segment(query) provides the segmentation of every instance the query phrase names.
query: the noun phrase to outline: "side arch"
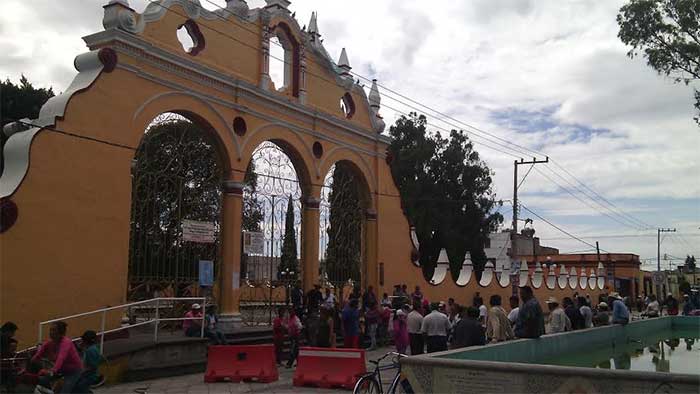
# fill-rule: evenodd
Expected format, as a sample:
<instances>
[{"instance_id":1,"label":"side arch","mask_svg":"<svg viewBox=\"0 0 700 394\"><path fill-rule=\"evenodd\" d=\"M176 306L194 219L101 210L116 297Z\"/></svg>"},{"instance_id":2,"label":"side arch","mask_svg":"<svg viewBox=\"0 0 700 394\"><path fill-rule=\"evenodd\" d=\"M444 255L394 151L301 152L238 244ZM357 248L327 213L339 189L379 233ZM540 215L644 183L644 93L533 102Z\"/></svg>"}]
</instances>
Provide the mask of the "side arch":
<instances>
[{"instance_id":1,"label":"side arch","mask_svg":"<svg viewBox=\"0 0 700 394\"><path fill-rule=\"evenodd\" d=\"M170 91L157 94L145 101L134 113L132 117L132 126L128 131L132 140L138 146L148 125L160 114L170 112L179 114L195 122L207 131L215 136L219 143L222 162L226 171L234 167L235 159L240 160L241 154L241 148L234 135L231 122L227 122L225 116L209 102L191 93L176 91Z\"/></svg>"},{"instance_id":2,"label":"side arch","mask_svg":"<svg viewBox=\"0 0 700 394\"><path fill-rule=\"evenodd\" d=\"M320 195L315 195L320 192L313 185L320 182L312 183L311 170L317 168L312 158L313 154L309 144L305 141L300 133L290 129L279 123L269 123L260 126L253 130L249 134L243 141L241 151L241 155L236 166L243 172L249 163L256 148L262 143L266 141L270 141L280 146L287 156L291 159L296 171L304 196L311 197L318 199Z\"/></svg>"},{"instance_id":3,"label":"side arch","mask_svg":"<svg viewBox=\"0 0 700 394\"><path fill-rule=\"evenodd\" d=\"M321 177L328 173L333 165L341 161L349 164L350 166L363 181L365 186L368 199L368 209L376 209L374 198L376 191L375 187L376 183L374 174L366 160L358 153L346 147L333 147L328 153L322 161L319 167L318 176Z\"/></svg>"}]
</instances>

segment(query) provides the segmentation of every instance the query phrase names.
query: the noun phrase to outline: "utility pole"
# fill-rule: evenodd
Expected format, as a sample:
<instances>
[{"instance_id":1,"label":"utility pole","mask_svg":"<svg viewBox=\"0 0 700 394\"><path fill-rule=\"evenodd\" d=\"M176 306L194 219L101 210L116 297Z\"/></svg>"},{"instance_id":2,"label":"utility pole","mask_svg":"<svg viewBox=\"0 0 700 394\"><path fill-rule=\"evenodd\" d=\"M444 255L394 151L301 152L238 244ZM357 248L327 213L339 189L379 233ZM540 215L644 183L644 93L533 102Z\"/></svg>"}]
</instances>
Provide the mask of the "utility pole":
<instances>
[{"instance_id":1,"label":"utility pole","mask_svg":"<svg viewBox=\"0 0 700 394\"><path fill-rule=\"evenodd\" d=\"M657 231L657 271L658 275L661 275L661 255L660 248L661 240L660 236L662 232L676 232L675 228L671 229L669 228L663 229L665 228L658 228ZM657 294L657 298L662 296L661 293L661 284L657 284L656 286Z\"/></svg>"},{"instance_id":2,"label":"utility pole","mask_svg":"<svg viewBox=\"0 0 700 394\"><path fill-rule=\"evenodd\" d=\"M548 163L549 159L547 156L545 160L537 160L534 156L532 161L524 161L521 157L520 161L516 160L514 162L514 178L513 201L513 217L512 221L513 233L512 239L514 240L515 234L517 234L518 226L518 200L517 193L518 189L522 182L518 183L518 166L521 165L529 164L533 165L543 163ZM527 177L527 174L524 176Z\"/></svg>"}]
</instances>

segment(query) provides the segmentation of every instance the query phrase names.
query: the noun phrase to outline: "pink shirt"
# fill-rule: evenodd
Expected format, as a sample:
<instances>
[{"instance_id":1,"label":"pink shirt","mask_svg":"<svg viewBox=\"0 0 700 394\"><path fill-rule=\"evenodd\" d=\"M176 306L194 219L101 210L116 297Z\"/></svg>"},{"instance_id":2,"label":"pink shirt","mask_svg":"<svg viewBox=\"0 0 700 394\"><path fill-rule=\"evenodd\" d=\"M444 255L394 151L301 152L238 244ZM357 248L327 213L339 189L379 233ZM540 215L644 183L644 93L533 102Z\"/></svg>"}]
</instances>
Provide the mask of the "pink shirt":
<instances>
[{"instance_id":1,"label":"pink shirt","mask_svg":"<svg viewBox=\"0 0 700 394\"><path fill-rule=\"evenodd\" d=\"M64 336L58 344L52 340L45 341L37 352L32 358L33 361L40 361L44 355L57 354L52 371L55 373L70 374L80 372L82 368L82 362L75 346L70 338Z\"/></svg>"},{"instance_id":2,"label":"pink shirt","mask_svg":"<svg viewBox=\"0 0 700 394\"><path fill-rule=\"evenodd\" d=\"M182 325L183 331L187 332L188 329L194 324L196 324L199 328L201 324L201 321L195 320L184 320ZM195 312L191 310L185 314L186 319L187 318L200 318L201 320L202 314L201 312Z\"/></svg>"}]
</instances>

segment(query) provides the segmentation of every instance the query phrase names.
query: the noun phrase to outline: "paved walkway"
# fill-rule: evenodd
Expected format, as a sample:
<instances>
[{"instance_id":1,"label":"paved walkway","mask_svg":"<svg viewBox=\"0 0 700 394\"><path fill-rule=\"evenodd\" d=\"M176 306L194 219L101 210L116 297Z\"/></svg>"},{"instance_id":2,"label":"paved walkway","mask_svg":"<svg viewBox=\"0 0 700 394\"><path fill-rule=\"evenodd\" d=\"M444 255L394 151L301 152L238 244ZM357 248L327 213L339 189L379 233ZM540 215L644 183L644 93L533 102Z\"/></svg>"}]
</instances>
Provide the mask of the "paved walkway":
<instances>
[{"instance_id":1,"label":"paved walkway","mask_svg":"<svg viewBox=\"0 0 700 394\"><path fill-rule=\"evenodd\" d=\"M93 391L97 394L128 394L132 393L155 394L203 394L236 393L264 393L268 394L283 393L349 393L349 390L327 389L322 389L310 387L293 387L292 382L294 370L280 367L279 372L280 377L278 381L270 383L231 383L227 382L213 383L204 383L202 373L137 382L133 382L103 387ZM366 360L376 359L390 351L395 351L395 347L385 347L366 353ZM390 380L391 371L387 371L382 373L384 382ZM373 370L373 366L368 362L367 371Z\"/></svg>"}]
</instances>

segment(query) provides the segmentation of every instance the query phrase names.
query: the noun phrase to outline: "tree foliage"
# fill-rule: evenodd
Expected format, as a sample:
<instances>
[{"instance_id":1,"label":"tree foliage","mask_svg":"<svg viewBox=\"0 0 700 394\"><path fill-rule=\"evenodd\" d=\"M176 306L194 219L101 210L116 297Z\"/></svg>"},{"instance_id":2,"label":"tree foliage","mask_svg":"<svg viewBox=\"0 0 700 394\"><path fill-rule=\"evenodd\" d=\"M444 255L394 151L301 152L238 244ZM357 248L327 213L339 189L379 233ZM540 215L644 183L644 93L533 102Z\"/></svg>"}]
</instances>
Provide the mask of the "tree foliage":
<instances>
[{"instance_id":1,"label":"tree foliage","mask_svg":"<svg viewBox=\"0 0 700 394\"><path fill-rule=\"evenodd\" d=\"M465 132L452 130L448 138L427 131L427 119L412 112L409 117L401 117L390 129L390 134L393 139L388 151L392 155L391 165L392 175L400 193L403 209L416 231L420 246L420 261L427 279L432 276L440 249L445 248L448 253L452 275L458 275L466 252L470 252L475 270L480 273L487 262L483 247L490 232L495 231L504 218L493 210L498 206L492 187L492 172L482 160Z\"/></svg>"},{"instance_id":2,"label":"tree foliage","mask_svg":"<svg viewBox=\"0 0 700 394\"><path fill-rule=\"evenodd\" d=\"M285 225L280 263L278 266L278 274L282 272L286 269L290 271L294 271L297 276L299 272L299 268L297 254L297 245L294 221L295 216L294 211L294 202L291 194L289 197L285 219Z\"/></svg>"},{"instance_id":3,"label":"tree foliage","mask_svg":"<svg viewBox=\"0 0 700 394\"><path fill-rule=\"evenodd\" d=\"M330 204L329 215L329 225L327 229L328 241L326 251L325 266L330 282L341 283L351 279L358 281L362 278L360 273L362 253L362 208L357 181L352 171L341 163L336 164L333 171L331 189L328 198Z\"/></svg>"},{"instance_id":4,"label":"tree foliage","mask_svg":"<svg viewBox=\"0 0 700 394\"><path fill-rule=\"evenodd\" d=\"M15 85L8 79L0 83L0 130L3 126L16 120L25 118L34 119L38 117L41 106L50 98L54 96L52 88L35 88L23 74L20 79L19 84ZM4 133L0 132L0 174L4 166L3 149L6 138Z\"/></svg>"},{"instance_id":5,"label":"tree foliage","mask_svg":"<svg viewBox=\"0 0 700 394\"><path fill-rule=\"evenodd\" d=\"M42 105L50 98L54 96L53 88L35 88L23 74L20 79L19 84L15 85L8 79L0 83L0 125L2 126L15 120L24 118L35 119L37 118Z\"/></svg>"},{"instance_id":6,"label":"tree foliage","mask_svg":"<svg viewBox=\"0 0 700 394\"><path fill-rule=\"evenodd\" d=\"M251 160L246 170L244 177L244 192L243 203L242 228L244 231L257 232L261 232L260 223L263 221L264 217L262 204L256 199L257 181L257 175L255 171L255 164L253 160Z\"/></svg>"},{"instance_id":7,"label":"tree foliage","mask_svg":"<svg viewBox=\"0 0 700 394\"><path fill-rule=\"evenodd\" d=\"M632 47L627 55L634 58L642 52L649 65L659 73L674 78L675 82L689 83L700 80L700 0L632 0L621 8L617 18L620 30L618 35L622 42ZM700 115L700 91L695 89L695 107ZM700 116L695 118L696 122L700 125Z\"/></svg>"}]
</instances>

